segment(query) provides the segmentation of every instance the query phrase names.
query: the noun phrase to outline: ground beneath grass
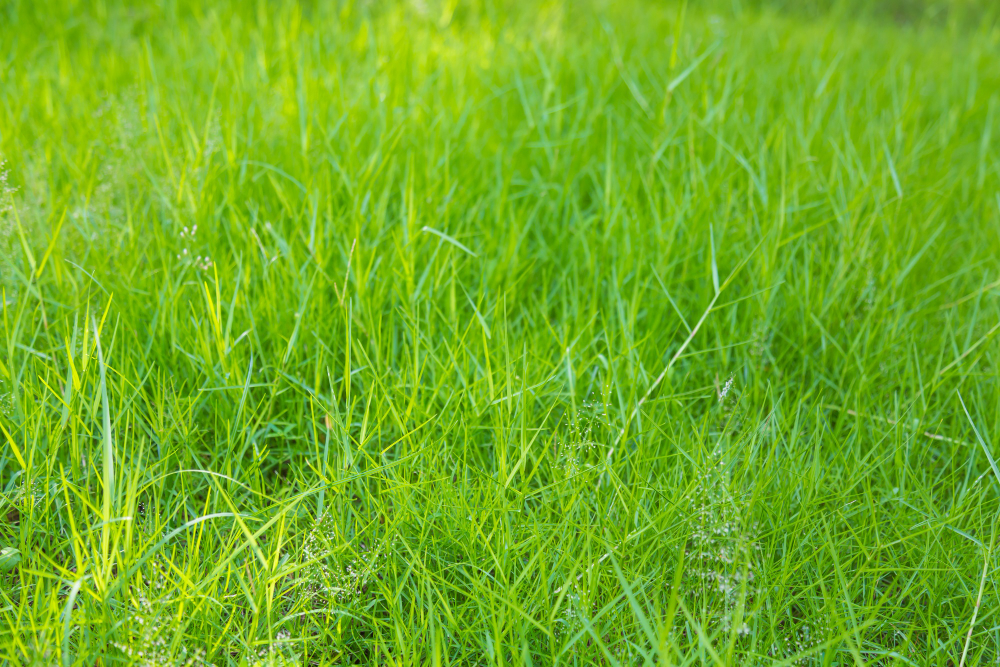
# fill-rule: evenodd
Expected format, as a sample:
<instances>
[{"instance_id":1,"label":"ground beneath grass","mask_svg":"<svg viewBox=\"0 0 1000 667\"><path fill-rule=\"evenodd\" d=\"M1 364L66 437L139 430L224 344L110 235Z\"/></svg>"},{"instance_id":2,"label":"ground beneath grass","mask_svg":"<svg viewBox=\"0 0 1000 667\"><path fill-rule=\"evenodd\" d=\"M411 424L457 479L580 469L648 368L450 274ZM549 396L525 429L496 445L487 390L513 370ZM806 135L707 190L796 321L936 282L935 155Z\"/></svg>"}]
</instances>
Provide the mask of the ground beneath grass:
<instances>
[{"instance_id":1,"label":"ground beneath grass","mask_svg":"<svg viewBox=\"0 0 1000 667\"><path fill-rule=\"evenodd\" d=\"M997 538L1000 422L1000 26L992 2L653 3L440 1L385 2L11 2L0 3L0 332L0 664L5 665L841 665L982 665L1000 660Z\"/></svg>"}]
</instances>

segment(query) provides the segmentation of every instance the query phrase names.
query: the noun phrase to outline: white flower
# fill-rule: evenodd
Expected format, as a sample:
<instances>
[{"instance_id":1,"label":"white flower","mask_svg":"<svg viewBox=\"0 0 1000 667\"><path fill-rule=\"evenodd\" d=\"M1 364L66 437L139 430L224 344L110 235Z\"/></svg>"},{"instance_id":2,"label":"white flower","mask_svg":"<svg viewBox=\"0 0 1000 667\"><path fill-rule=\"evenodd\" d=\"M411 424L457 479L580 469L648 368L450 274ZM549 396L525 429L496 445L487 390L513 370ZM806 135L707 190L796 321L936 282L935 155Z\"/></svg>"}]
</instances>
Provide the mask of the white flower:
<instances>
[{"instance_id":1,"label":"white flower","mask_svg":"<svg viewBox=\"0 0 1000 667\"><path fill-rule=\"evenodd\" d=\"M730 376L728 380L724 386L719 394L719 402L721 403L725 398L729 392L733 385L734 381L734 376Z\"/></svg>"}]
</instances>

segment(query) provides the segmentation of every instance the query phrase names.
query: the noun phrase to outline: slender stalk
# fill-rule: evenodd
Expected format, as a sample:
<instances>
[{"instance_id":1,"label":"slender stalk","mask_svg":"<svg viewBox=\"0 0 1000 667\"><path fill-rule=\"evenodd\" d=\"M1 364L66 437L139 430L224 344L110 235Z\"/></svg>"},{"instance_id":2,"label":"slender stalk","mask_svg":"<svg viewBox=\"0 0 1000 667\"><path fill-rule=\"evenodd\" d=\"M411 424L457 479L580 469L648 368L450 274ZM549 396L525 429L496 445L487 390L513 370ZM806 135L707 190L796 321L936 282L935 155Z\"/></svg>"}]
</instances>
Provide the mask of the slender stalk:
<instances>
[{"instance_id":1,"label":"slender stalk","mask_svg":"<svg viewBox=\"0 0 1000 667\"><path fill-rule=\"evenodd\" d=\"M112 516L112 507L114 495L115 474L114 469L114 453L111 430L110 411L106 383L106 366L96 321L92 319L95 340L98 356L100 379L99 390L101 398L103 419L102 424L102 454L103 472L102 476L103 494L102 513L103 517L102 536L102 557L106 567L108 560L110 545L110 523Z\"/></svg>"}]
</instances>

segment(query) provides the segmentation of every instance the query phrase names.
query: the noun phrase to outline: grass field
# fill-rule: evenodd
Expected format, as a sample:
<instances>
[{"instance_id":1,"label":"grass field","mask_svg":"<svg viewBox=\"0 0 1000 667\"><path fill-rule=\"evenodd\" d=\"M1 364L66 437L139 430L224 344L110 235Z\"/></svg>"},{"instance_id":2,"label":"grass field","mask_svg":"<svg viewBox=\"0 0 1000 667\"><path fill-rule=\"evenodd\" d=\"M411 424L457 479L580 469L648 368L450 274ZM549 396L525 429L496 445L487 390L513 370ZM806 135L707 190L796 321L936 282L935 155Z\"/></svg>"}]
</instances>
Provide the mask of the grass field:
<instances>
[{"instance_id":1,"label":"grass field","mask_svg":"<svg viewBox=\"0 0 1000 667\"><path fill-rule=\"evenodd\" d=\"M1000 662L1000 494L1000 119L1000 10L991 2L568 2L414 0L408 3L4 1L0 2L0 274L3 292L0 392L0 665L77 665L980 665Z\"/></svg>"}]
</instances>

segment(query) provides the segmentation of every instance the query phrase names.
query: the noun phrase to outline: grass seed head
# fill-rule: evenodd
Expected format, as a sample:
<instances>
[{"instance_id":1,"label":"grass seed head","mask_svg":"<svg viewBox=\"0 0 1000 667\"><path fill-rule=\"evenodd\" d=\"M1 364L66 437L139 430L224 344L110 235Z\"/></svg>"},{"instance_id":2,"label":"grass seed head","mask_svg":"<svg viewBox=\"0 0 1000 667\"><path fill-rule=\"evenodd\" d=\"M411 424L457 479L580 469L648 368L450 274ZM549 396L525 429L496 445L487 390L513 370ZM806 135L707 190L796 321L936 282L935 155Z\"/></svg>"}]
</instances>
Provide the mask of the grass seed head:
<instances>
[{"instance_id":1,"label":"grass seed head","mask_svg":"<svg viewBox=\"0 0 1000 667\"><path fill-rule=\"evenodd\" d=\"M736 623L738 635L751 634L748 604L760 594L756 584L760 549L757 524L748 517L744 503L734 492L721 453L717 452L697 478L694 488L687 498L691 529L686 550L683 594L692 601L692 607L705 610L708 623L728 633Z\"/></svg>"},{"instance_id":2,"label":"grass seed head","mask_svg":"<svg viewBox=\"0 0 1000 667\"><path fill-rule=\"evenodd\" d=\"M168 593L170 586L164 574L164 566L159 564L159 559L153 559L151 578L143 578L143 585L132 588L134 606L128 613L123 626L124 638L110 643L136 667L208 667L205 651L199 648L191 649L184 642L186 638L177 635L183 631L173 622L171 610L172 605L150 597L150 592Z\"/></svg>"},{"instance_id":3,"label":"grass seed head","mask_svg":"<svg viewBox=\"0 0 1000 667\"><path fill-rule=\"evenodd\" d=\"M393 542L385 539L375 540L372 546L358 540L354 555L344 555L345 547L349 549L351 545L345 544L331 514L327 512L322 515L308 534L303 547L303 557L307 564L302 576L307 594L321 602L349 605L357 601L368 592L369 585L373 579L382 577L393 550Z\"/></svg>"}]
</instances>

